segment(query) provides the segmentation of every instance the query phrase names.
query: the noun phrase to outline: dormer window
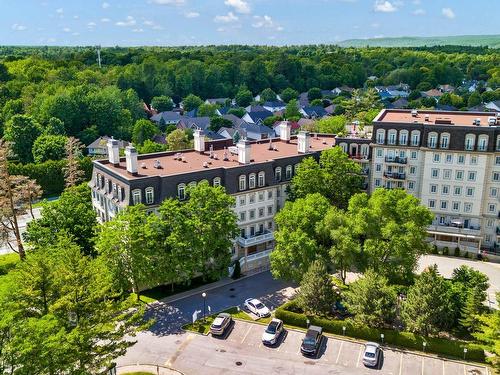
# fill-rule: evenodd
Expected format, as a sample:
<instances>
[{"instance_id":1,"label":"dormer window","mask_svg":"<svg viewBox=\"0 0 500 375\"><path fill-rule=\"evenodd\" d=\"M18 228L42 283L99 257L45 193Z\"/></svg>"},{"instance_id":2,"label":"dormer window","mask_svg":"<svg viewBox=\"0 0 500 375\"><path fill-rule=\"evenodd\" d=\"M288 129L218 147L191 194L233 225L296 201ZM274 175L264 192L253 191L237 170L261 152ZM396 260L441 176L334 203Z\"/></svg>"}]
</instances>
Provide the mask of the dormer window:
<instances>
[{"instance_id":1,"label":"dormer window","mask_svg":"<svg viewBox=\"0 0 500 375\"><path fill-rule=\"evenodd\" d=\"M467 134L465 138L465 150L471 151L474 150L475 140L475 135L473 134Z\"/></svg>"},{"instance_id":2,"label":"dormer window","mask_svg":"<svg viewBox=\"0 0 500 375\"><path fill-rule=\"evenodd\" d=\"M392 129L388 131L388 144L391 145L395 145L396 143L396 134L397 136L396 130Z\"/></svg>"},{"instance_id":3,"label":"dormer window","mask_svg":"<svg viewBox=\"0 0 500 375\"><path fill-rule=\"evenodd\" d=\"M133 205L137 205L141 203L141 191L142 190L136 189L132 191L132 195Z\"/></svg>"},{"instance_id":4,"label":"dormer window","mask_svg":"<svg viewBox=\"0 0 500 375\"><path fill-rule=\"evenodd\" d=\"M213 185L214 187L222 185L221 184L221 178L219 177L217 177L213 179Z\"/></svg>"},{"instance_id":5,"label":"dormer window","mask_svg":"<svg viewBox=\"0 0 500 375\"><path fill-rule=\"evenodd\" d=\"M379 144L384 144L385 140L385 130L383 129L378 129L376 135L376 143Z\"/></svg>"},{"instance_id":6,"label":"dormer window","mask_svg":"<svg viewBox=\"0 0 500 375\"><path fill-rule=\"evenodd\" d=\"M256 187L256 175L253 173L249 175L249 189L252 189Z\"/></svg>"},{"instance_id":7,"label":"dormer window","mask_svg":"<svg viewBox=\"0 0 500 375\"><path fill-rule=\"evenodd\" d=\"M275 167L275 179L277 182L281 181L282 177L282 171L281 167L277 167L276 169Z\"/></svg>"},{"instance_id":8,"label":"dormer window","mask_svg":"<svg viewBox=\"0 0 500 375\"><path fill-rule=\"evenodd\" d=\"M154 188L152 187L147 187L145 191L146 204L153 204L154 200Z\"/></svg>"},{"instance_id":9,"label":"dormer window","mask_svg":"<svg viewBox=\"0 0 500 375\"><path fill-rule=\"evenodd\" d=\"M411 145L414 146L419 146L420 140L420 131L416 130L411 132Z\"/></svg>"},{"instance_id":10,"label":"dormer window","mask_svg":"<svg viewBox=\"0 0 500 375\"><path fill-rule=\"evenodd\" d=\"M241 191L246 190L246 177L245 175L241 175L239 178L239 190Z\"/></svg>"},{"instance_id":11,"label":"dormer window","mask_svg":"<svg viewBox=\"0 0 500 375\"><path fill-rule=\"evenodd\" d=\"M450 134L448 133L442 133L440 139L440 148L447 149L449 146Z\"/></svg>"},{"instance_id":12,"label":"dormer window","mask_svg":"<svg viewBox=\"0 0 500 375\"><path fill-rule=\"evenodd\" d=\"M286 167L286 179L288 180L292 178L292 167L293 166L289 165L287 166Z\"/></svg>"},{"instance_id":13,"label":"dormer window","mask_svg":"<svg viewBox=\"0 0 500 375\"><path fill-rule=\"evenodd\" d=\"M428 136L428 147L431 148L436 148L437 146L437 140L438 136L437 133L433 132L430 132Z\"/></svg>"},{"instance_id":14,"label":"dormer window","mask_svg":"<svg viewBox=\"0 0 500 375\"><path fill-rule=\"evenodd\" d=\"M406 130L401 130L399 136L399 144L402 145L407 145L408 139L408 131Z\"/></svg>"},{"instance_id":15,"label":"dormer window","mask_svg":"<svg viewBox=\"0 0 500 375\"><path fill-rule=\"evenodd\" d=\"M485 151L487 150L488 140L488 136L486 135L480 135L478 139L478 151Z\"/></svg>"},{"instance_id":16,"label":"dormer window","mask_svg":"<svg viewBox=\"0 0 500 375\"><path fill-rule=\"evenodd\" d=\"M180 200L184 200L186 198L186 194L185 192L186 188L185 184L179 184L177 188L177 193L179 201Z\"/></svg>"},{"instance_id":17,"label":"dormer window","mask_svg":"<svg viewBox=\"0 0 500 375\"><path fill-rule=\"evenodd\" d=\"M261 171L260 173L259 171L258 178L258 186L261 187L265 186L265 172Z\"/></svg>"}]
</instances>

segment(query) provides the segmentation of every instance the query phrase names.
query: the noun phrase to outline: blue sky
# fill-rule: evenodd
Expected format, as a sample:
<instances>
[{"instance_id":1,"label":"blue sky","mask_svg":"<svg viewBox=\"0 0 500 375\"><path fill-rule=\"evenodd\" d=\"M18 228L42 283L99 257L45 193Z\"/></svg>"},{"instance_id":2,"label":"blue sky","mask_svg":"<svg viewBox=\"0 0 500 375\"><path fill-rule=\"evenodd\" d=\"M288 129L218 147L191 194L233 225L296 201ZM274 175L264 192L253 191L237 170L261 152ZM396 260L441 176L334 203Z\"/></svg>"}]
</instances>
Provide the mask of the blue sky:
<instances>
[{"instance_id":1,"label":"blue sky","mask_svg":"<svg viewBox=\"0 0 500 375\"><path fill-rule=\"evenodd\" d=\"M104 46L240 44L271 44L275 45L329 43L352 38L403 36L431 36L477 34L500 34L497 18L500 10L500 0L84 0L0 0L0 43L4 45L87 45L100 44Z\"/></svg>"}]
</instances>

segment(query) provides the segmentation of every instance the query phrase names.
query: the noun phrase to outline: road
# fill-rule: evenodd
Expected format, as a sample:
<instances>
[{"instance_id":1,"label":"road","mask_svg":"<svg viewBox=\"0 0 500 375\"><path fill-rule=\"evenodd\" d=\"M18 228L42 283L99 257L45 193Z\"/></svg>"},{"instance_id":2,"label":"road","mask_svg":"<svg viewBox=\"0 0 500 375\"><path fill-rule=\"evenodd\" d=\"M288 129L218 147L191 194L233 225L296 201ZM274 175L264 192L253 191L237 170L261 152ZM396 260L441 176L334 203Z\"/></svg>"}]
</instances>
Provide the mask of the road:
<instances>
[{"instance_id":1,"label":"road","mask_svg":"<svg viewBox=\"0 0 500 375\"><path fill-rule=\"evenodd\" d=\"M21 234L25 232L27 224L32 220L33 220L30 213L23 215L18 218L18 223L20 230ZM9 253L13 253L9 246L5 244L5 245L1 244L0 247L0 255ZM41 215L41 208L38 207L33 209L33 213L35 217L35 218L39 218ZM16 245L15 244L14 237L10 244ZM17 248L17 246L14 247Z\"/></svg>"}]
</instances>

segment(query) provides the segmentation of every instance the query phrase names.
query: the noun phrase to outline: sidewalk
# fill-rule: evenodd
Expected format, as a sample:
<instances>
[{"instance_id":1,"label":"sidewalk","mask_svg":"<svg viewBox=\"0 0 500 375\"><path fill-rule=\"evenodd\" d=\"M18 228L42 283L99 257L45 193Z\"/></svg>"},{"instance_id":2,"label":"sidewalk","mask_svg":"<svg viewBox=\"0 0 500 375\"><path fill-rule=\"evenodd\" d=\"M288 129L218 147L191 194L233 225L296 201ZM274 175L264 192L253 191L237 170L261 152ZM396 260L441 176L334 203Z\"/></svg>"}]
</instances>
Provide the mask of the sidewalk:
<instances>
[{"instance_id":1,"label":"sidewalk","mask_svg":"<svg viewBox=\"0 0 500 375\"><path fill-rule=\"evenodd\" d=\"M146 364L142 365L138 364L136 365L129 365L121 366L117 367L117 375L132 373L137 372L146 372L150 373L154 375L184 375L179 371L162 366L158 365L150 365Z\"/></svg>"}]
</instances>

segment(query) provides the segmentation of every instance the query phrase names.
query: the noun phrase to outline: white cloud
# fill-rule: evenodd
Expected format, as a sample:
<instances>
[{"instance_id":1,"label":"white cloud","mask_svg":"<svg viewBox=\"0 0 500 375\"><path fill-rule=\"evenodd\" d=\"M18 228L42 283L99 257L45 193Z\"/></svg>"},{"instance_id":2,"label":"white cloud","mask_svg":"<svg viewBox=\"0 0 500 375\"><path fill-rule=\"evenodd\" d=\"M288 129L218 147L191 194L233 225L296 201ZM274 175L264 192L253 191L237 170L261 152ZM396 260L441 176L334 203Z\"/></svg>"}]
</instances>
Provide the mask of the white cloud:
<instances>
[{"instance_id":1,"label":"white cloud","mask_svg":"<svg viewBox=\"0 0 500 375\"><path fill-rule=\"evenodd\" d=\"M421 15L425 15L426 13L425 9L419 8L413 11L413 15L419 16Z\"/></svg>"},{"instance_id":2,"label":"white cloud","mask_svg":"<svg viewBox=\"0 0 500 375\"><path fill-rule=\"evenodd\" d=\"M141 33L145 31L141 28L136 28L132 30L132 32L139 33Z\"/></svg>"},{"instance_id":3,"label":"white cloud","mask_svg":"<svg viewBox=\"0 0 500 375\"><path fill-rule=\"evenodd\" d=\"M19 31L23 31L27 29L27 27L16 23L11 26L12 30Z\"/></svg>"},{"instance_id":4,"label":"white cloud","mask_svg":"<svg viewBox=\"0 0 500 375\"><path fill-rule=\"evenodd\" d=\"M389 1L387 0L376 0L375 4L374 5L374 10L377 12L383 12L387 13L390 12L395 12L397 9L395 5Z\"/></svg>"},{"instance_id":5,"label":"white cloud","mask_svg":"<svg viewBox=\"0 0 500 375\"><path fill-rule=\"evenodd\" d=\"M224 4L228 6L233 7L236 12L244 14L247 14L251 12L248 2L247 2L243 0L225 0Z\"/></svg>"},{"instance_id":6,"label":"white cloud","mask_svg":"<svg viewBox=\"0 0 500 375\"><path fill-rule=\"evenodd\" d=\"M96 23L94 22L91 22L87 23L88 28L89 27L93 27L96 26Z\"/></svg>"},{"instance_id":7,"label":"white cloud","mask_svg":"<svg viewBox=\"0 0 500 375\"><path fill-rule=\"evenodd\" d=\"M257 28L269 28L274 29L278 31L282 31L283 27L279 25L277 25L271 17L267 15L263 15L265 16L254 16L254 23L252 23L252 27Z\"/></svg>"},{"instance_id":8,"label":"white cloud","mask_svg":"<svg viewBox=\"0 0 500 375\"><path fill-rule=\"evenodd\" d=\"M64 27L62 30L62 31L67 33L71 32L71 29L68 27Z\"/></svg>"},{"instance_id":9,"label":"white cloud","mask_svg":"<svg viewBox=\"0 0 500 375\"><path fill-rule=\"evenodd\" d=\"M239 18L232 12L228 12L228 14L226 15L218 15L214 17L214 21L218 23L229 23L238 21Z\"/></svg>"},{"instance_id":10,"label":"white cloud","mask_svg":"<svg viewBox=\"0 0 500 375\"><path fill-rule=\"evenodd\" d=\"M119 21L115 23L116 26L127 27L136 25L136 21L134 17L132 16L127 16L126 20L124 21Z\"/></svg>"},{"instance_id":11,"label":"white cloud","mask_svg":"<svg viewBox=\"0 0 500 375\"><path fill-rule=\"evenodd\" d=\"M144 20L143 23L146 26L150 27L154 30L162 30L163 28L159 25L157 25L154 21L148 20Z\"/></svg>"},{"instance_id":12,"label":"white cloud","mask_svg":"<svg viewBox=\"0 0 500 375\"><path fill-rule=\"evenodd\" d=\"M105 9L109 8L110 6L111 5L107 2L103 2L102 4L102 8Z\"/></svg>"},{"instance_id":13,"label":"white cloud","mask_svg":"<svg viewBox=\"0 0 500 375\"><path fill-rule=\"evenodd\" d=\"M185 4L185 0L151 0L152 3L160 5L173 5L178 6L183 5Z\"/></svg>"},{"instance_id":14,"label":"white cloud","mask_svg":"<svg viewBox=\"0 0 500 375\"><path fill-rule=\"evenodd\" d=\"M73 19L78 20L80 17L78 15L74 15L73 18Z\"/></svg>"},{"instance_id":15,"label":"white cloud","mask_svg":"<svg viewBox=\"0 0 500 375\"><path fill-rule=\"evenodd\" d=\"M103 23L107 23L111 21L109 18L102 18L99 20Z\"/></svg>"},{"instance_id":16,"label":"white cloud","mask_svg":"<svg viewBox=\"0 0 500 375\"><path fill-rule=\"evenodd\" d=\"M453 19L455 18L455 14L454 11L450 8L443 8L442 11L442 15L447 18L449 19Z\"/></svg>"},{"instance_id":17,"label":"white cloud","mask_svg":"<svg viewBox=\"0 0 500 375\"><path fill-rule=\"evenodd\" d=\"M188 12L184 14L186 18L196 18L200 16L200 13L193 11L189 12Z\"/></svg>"},{"instance_id":18,"label":"white cloud","mask_svg":"<svg viewBox=\"0 0 500 375\"><path fill-rule=\"evenodd\" d=\"M64 11L63 8L58 8L57 10L56 8L56 13L59 14L63 14Z\"/></svg>"},{"instance_id":19,"label":"white cloud","mask_svg":"<svg viewBox=\"0 0 500 375\"><path fill-rule=\"evenodd\" d=\"M145 20L143 23L144 25L149 26L153 26L154 24L154 22L149 20Z\"/></svg>"}]
</instances>

